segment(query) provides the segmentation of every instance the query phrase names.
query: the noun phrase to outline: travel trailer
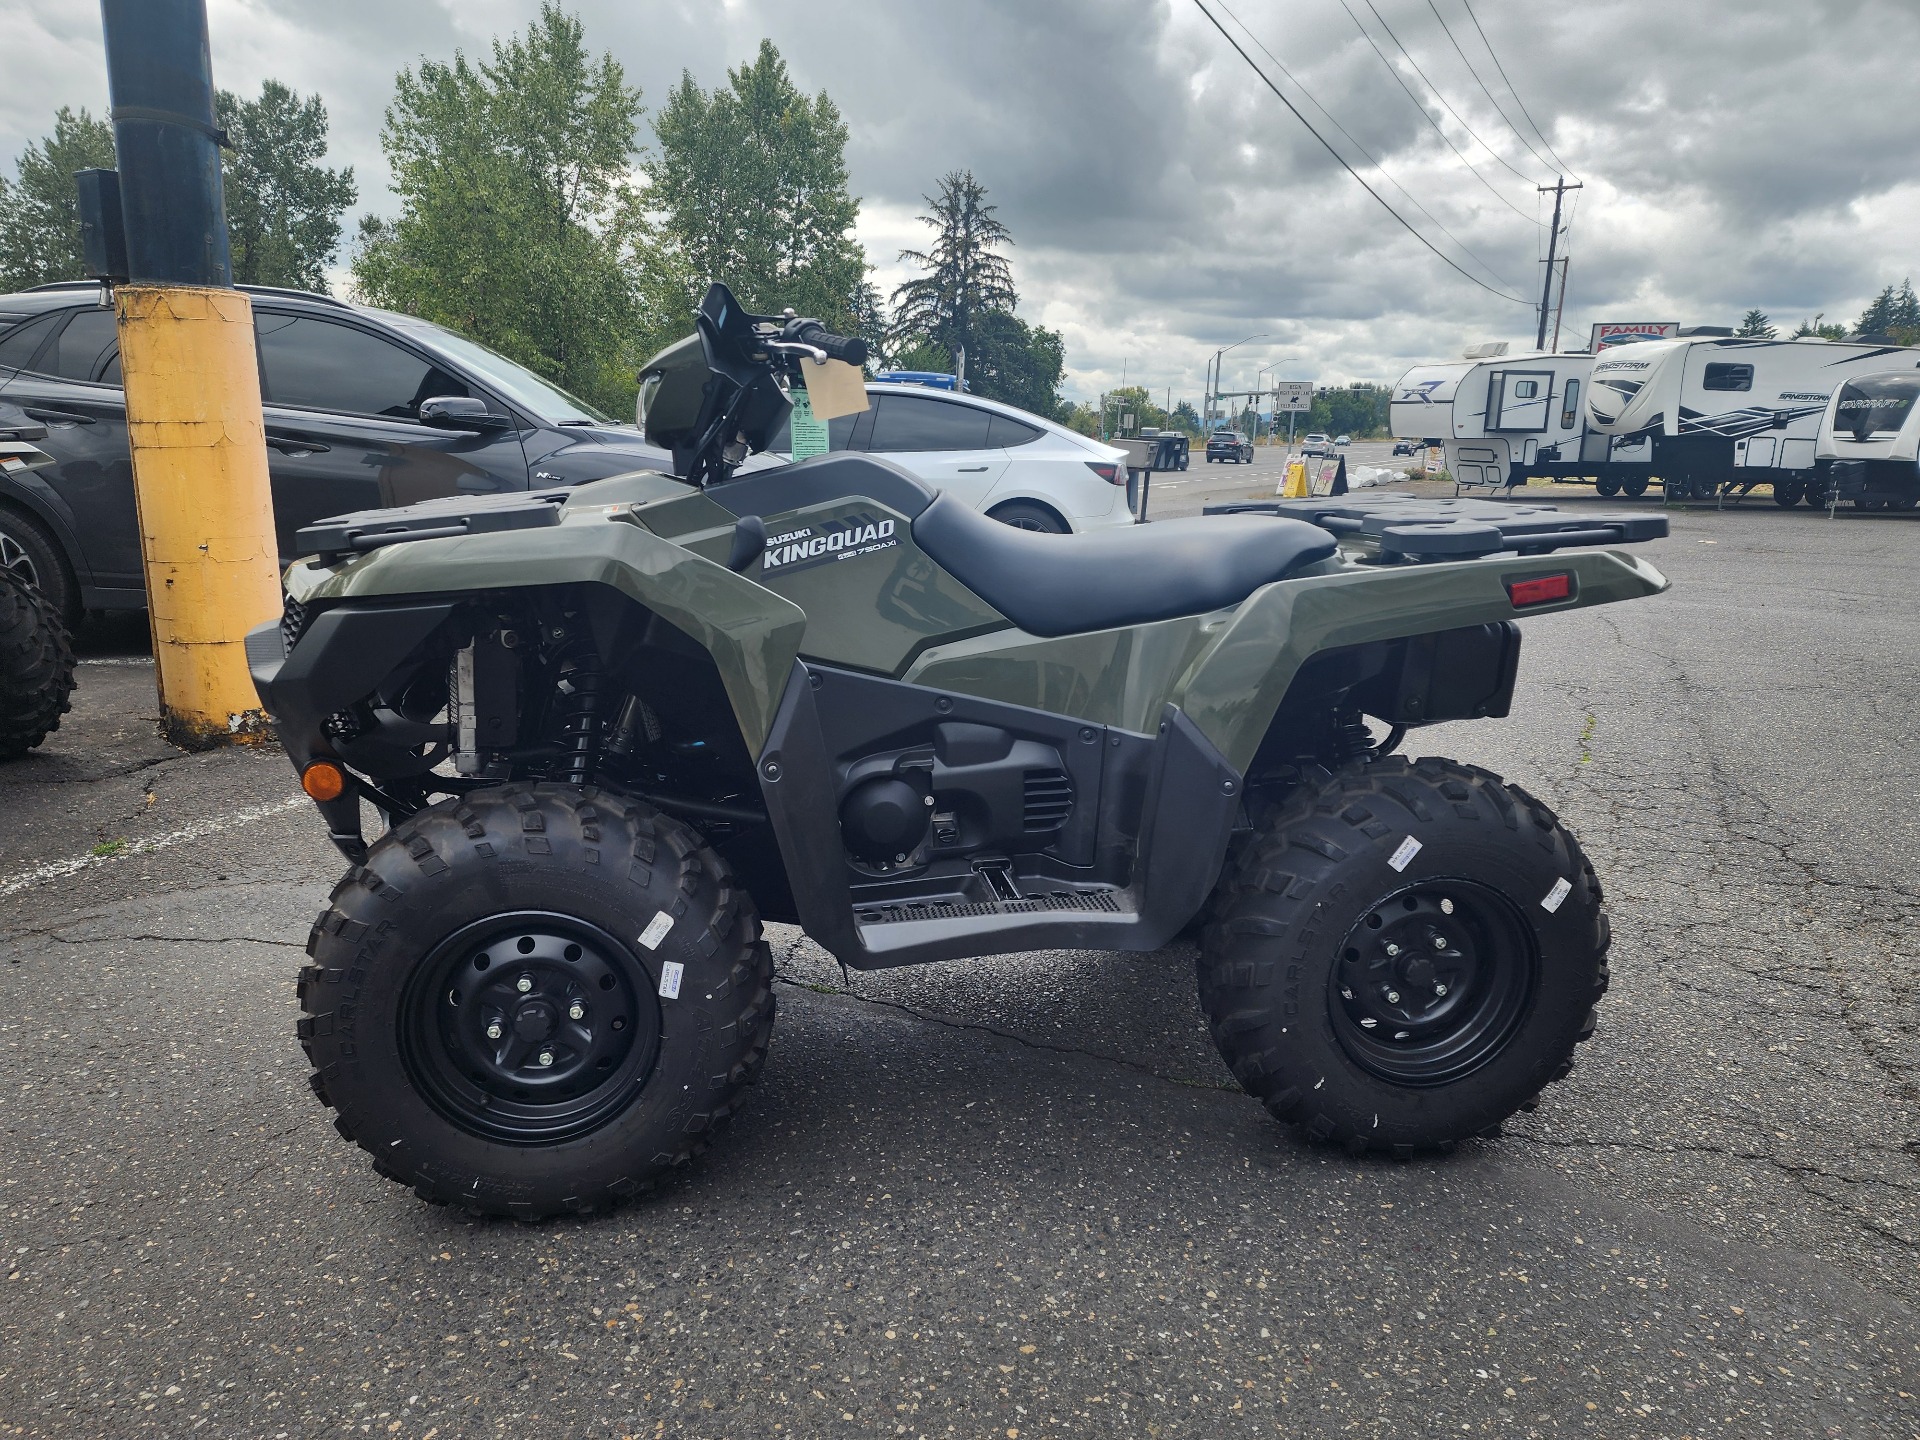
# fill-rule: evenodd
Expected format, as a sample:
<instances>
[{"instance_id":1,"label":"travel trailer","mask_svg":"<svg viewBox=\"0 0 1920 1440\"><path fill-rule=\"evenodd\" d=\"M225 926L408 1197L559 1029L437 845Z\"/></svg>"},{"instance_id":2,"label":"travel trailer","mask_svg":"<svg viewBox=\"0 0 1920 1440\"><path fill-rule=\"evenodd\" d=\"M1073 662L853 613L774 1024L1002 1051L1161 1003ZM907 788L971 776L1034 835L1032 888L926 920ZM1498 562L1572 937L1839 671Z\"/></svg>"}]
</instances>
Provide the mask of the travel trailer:
<instances>
[{"instance_id":1,"label":"travel trailer","mask_svg":"<svg viewBox=\"0 0 1920 1440\"><path fill-rule=\"evenodd\" d=\"M1847 502L1859 509L1913 510L1920 505L1920 395L1920 359L1905 369L1855 376L1839 386L1821 418L1815 448L1816 480L1807 497L1810 505Z\"/></svg>"},{"instance_id":2,"label":"travel trailer","mask_svg":"<svg viewBox=\"0 0 1920 1440\"><path fill-rule=\"evenodd\" d=\"M1389 415L1393 436L1443 448L1446 468L1460 486L1518 486L1531 475L1569 482L1592 478L1602 495L1645 493L1650 473L1651 445L1635 439L1620 447L1588 428L1583 399L1594 357L1586 353L1526 352L1508 356L1505 345L1488 345L1468 352L1462 361L1416 366L1403 376L1393 392Z\"/></svg>"},{"instance_id":3,"label":"travel trailer","mask_svg":"<svg viewBox=\"0 0 1920 1440\"><path fill-rule=\"evenodd\" d=\"M1817 503L1816 444L1821 420L1836 392L1849 380L1920 362L1920 351L1887 343L1751 339L1720 331L1683 333L1679 338L1618 345L1593 358L1586 407L1590 427L1617 440L1652 440L1654 470L1662 476L1669 498L1710 498L1722 492L1744 495L1758 484L1771 483L1777 503L1790 505L1805 497Z\"/></svg>"}]
</instances>

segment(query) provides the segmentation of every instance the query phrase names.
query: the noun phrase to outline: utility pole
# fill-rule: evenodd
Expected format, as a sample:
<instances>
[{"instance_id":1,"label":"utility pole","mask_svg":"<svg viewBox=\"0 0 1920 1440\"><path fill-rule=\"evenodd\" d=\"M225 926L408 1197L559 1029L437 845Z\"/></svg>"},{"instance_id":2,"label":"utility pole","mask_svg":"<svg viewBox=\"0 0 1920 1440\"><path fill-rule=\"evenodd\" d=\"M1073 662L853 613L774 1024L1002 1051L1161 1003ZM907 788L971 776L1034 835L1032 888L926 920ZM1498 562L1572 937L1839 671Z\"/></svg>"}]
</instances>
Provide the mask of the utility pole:
<instances>
[{"instance_id":1,"label":"utility pole","mask_svg":"<svg viewBox=\"0 0 1920 1440\"><path fill-rule=\"evenodd\" d=\"M199 749L267 734L244 654L245 632L273 618L280 608L277 554L250 301L233 286L223 199L204 0L102 0L102 15L125 247L124 276L114 295L163 733L175 743Z\"/></svg>"},{"instance_id":2,"label":"utility pole","mask_svg":"<svg viewBox=\"0 0 1920 1440\"><path fill-rule=\"evenodd\" d=\"M1561 221L1563 199L1566 192L1583 188L1581 183L1569 185L1559 176L1554 187L1538 186L1537 191L1542 194L1550 192L1555 196L1542 298L1540 302L1536 350L1546 349L1548 315Z\"/></svg>"}]
</instances>

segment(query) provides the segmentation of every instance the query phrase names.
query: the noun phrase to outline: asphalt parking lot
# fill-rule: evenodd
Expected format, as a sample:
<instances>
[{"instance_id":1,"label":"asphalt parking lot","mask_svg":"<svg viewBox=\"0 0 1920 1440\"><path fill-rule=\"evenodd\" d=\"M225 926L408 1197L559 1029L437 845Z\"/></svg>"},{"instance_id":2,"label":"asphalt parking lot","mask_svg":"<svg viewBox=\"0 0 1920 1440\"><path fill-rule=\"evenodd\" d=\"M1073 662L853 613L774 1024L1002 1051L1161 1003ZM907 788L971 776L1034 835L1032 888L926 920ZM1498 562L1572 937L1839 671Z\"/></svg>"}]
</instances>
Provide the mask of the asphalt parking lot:
<instances>
[{"instance_id":1,"label":"asphalt parking lot","mask_svg":"<svg viewBox=\"0 0 1920 1440\"><path fill-rule=\"evenodd\" d=\"M93 1436L1211 1436L1254 1434L1911 1437L1920 1433L1920 894L1919 521L1779 511L1765 501L1675 513L1672 538L1642 550L1676 582L1667 596L1530 622L1514 718L1430 729L1411 748L1481 763L1522 782L1571 821L1609 891L1614 986L1575 1073L1503 1136L1431 1161L1358 1161L1298 1142L1234 1088L1203 1033L1186 946L1147 956L1048 952L851 978L795 932L774 928L782 1012L767 1073L736 1129L662 1195L609 1216L525 1227L433 1210L374 1175L310 1096L292 1022L299 947L341 864L274 753L177 754L154 738L152 680L136 622L91 627L74 716L43 751L0 775L0 1434ZM1156 517L1277 483L1268 456L1155 480ZM1568 506L1611 506L1578 489L1551 492Z\"/></svg>"}]
</instances>

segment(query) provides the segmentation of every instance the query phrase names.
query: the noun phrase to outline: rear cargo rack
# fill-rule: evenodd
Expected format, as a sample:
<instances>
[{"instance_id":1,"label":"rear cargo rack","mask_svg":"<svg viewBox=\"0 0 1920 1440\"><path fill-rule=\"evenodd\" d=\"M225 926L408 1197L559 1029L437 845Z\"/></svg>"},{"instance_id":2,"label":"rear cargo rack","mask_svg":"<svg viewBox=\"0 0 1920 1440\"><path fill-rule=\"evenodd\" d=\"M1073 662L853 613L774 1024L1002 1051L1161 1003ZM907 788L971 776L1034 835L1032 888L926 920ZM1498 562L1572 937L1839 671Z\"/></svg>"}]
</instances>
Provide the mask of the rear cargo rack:
<instances>
[{"instance_id":1,"label":"rear cargo rack","mask_svg":"<svg viewBox=\"0 0 1920 1440\"><path fill-rule=\"evenodd\" d=\"M295 553L316 556L321 563L399 543L546 527L559 523L569 490L558 489L477 497L447 497L398 508L357 512L321 520L296 532Z\"/></svg>"},{"instance_id":2,"label":"rear cargo rack","mask_svg":"<svg viewBox=\"0 0 1920 1440\"><path fill-rule=\"evenodd\" d=\"M1392 493L1373 496L1239 502L1206 507L1207 515L1250 514L1283 516L1309 522L1373 551L1381 561L1424 561L1461 560L1502 553L1540 556L1562 548L1632 544L1666 537L1668 520L1661 514L1605 512L1590 516L1573 516L1548 505L1512 503L1473 498L1428 498Z\"/></svg>"}]
</instances>

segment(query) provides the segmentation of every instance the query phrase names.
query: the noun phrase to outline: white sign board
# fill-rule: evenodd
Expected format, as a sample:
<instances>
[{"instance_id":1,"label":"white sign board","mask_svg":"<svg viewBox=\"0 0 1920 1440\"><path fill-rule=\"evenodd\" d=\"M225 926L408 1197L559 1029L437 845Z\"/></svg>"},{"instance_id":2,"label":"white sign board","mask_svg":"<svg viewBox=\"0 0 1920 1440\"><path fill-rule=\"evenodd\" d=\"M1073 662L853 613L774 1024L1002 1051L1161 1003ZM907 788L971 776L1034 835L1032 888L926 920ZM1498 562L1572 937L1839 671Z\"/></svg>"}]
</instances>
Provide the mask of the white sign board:
<instances>
[{"instance_id":1,"label":"white sign board","mask_svg":"<svg viewBox=\"0 0 1920 1440\"><path fill-rule=\"evenodd\" d=\"M1275 381L1275 413L1303 413L1311 411L1314 385L1312 381Z\"/></svg>"},{"instance_id":2,"label":"white sign board","mask_svg":"<svg viewBox=\"0 0 1920 1440\"><path fill-rule=\"evenodd\" d=\"M1592 325L1589 349L1593 354L1614 345L1644 341L1677 338L1680 327L1677 322L1603 322Z\"/></svg>"}]
</instances>

